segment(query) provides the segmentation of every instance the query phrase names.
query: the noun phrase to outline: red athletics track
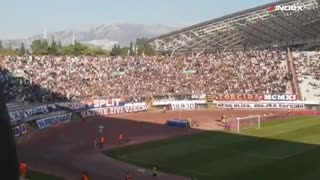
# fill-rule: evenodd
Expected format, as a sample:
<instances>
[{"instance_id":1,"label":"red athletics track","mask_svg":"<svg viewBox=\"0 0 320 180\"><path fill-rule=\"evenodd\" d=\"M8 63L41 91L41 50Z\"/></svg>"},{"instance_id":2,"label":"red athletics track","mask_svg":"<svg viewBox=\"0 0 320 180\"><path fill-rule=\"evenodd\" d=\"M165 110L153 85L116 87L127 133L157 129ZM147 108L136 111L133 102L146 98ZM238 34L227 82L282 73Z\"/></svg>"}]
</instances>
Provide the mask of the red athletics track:
<instances>
[{"instance_id":1,"label":"red athletics track","mask_svg":"<svg viewBox=\"0 0 320 180\"><path fill-rule=\"evenodd\" d=\"M196 110L194 111L185 111L179 112L167 111L166 113L158 112L146 112L113 116L111 117L101 117L89 118L84 122L71 122L58 127L34 132L29 140L18 145L18 153L21 160L25 160L32 169L62 177L68 180L77 180L81 178L81 174L83 170L88 171L92 180L123 180L126 172L130 172L134 178L132 179L147 180L151 179L151 172L147 171L143 173L137 172L138 167L114 160L103 155L99 150L95 149L93 140L97 137L98 127L101 123L105 127L103 133L106 138L106 149L119 146L118 141L118 136L121 131L124 135L124 137L127 141L124 145L139 143L177 136L186 135L203 131L201 130L189 130L180 128L170 127L163 125L168 119L180 117L184 119L190 118L198 122L201 129L221 130L222 126L216 121L224 114L228 117L246 116L270 113L277 114L284 114L288 111L269 110ZM188 178L162 173L160 173L159 180L183 180Z\"/></svg>"}]
</instances>

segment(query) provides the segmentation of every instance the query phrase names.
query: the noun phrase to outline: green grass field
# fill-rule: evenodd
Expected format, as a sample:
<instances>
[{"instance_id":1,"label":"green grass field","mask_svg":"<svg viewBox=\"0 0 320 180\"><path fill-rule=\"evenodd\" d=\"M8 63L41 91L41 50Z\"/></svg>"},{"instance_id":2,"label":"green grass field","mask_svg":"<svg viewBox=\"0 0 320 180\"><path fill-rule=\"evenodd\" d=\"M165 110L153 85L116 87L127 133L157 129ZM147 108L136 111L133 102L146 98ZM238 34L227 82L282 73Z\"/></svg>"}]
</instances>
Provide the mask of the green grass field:
<instances>
[{"instance_id":1,"label":"green grass field","mask_svg":"<svg viewBox=\"0 0 320 180\"><path fill-rule=\"evenodd\" d=\"M34 180L61 180L63 179L54 176L48 175L41 173L33 171L28 171L28 172L26 176L27 179Z\"/></svg>"},{"instance_id":2,"label":"green grass field","mask_svg":"<svg viewBox=\"0 0 320 180\"><path fill-rule=\"evenodd\" d=\"M235 134L219 132L209 132L167 140L138 145L107 151L106 155L113 157L120 160L139 165L143 167L150 168L155 164L159 167L160 171L168 172L189 177L194 177L199 180L271 180L311 180L320 179L320 116L298 117L263 123L260 129L251 129L244 131L239 135Z\"/></svg>"}]
</instances>

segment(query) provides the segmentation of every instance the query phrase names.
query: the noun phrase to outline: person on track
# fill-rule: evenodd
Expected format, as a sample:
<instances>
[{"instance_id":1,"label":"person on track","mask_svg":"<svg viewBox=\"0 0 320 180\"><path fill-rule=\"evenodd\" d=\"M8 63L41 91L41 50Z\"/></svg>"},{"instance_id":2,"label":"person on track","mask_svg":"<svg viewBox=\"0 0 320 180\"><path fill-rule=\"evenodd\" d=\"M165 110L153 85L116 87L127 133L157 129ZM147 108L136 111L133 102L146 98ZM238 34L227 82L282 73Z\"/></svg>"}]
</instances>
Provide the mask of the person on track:
<instances>
[{"instance_id":1,"label":"person on track","mask_svg":"<svg viewBox=\"0 0 320 180\"><path fill-rule=\"evenodd\" d=\"M230 131L231 129L231 124L230 120L226 118L224 121L226 122L224 122L225 124L225 129L226 131Z\"/></svg>"},{"instance_id":2,"label":"person on track","mask_svg":"<svg viewBox=\"0 0 320 180\"><path fill-rule=\"evenodd\" d=\"M100 149L103 149L105 141L105 137L104 136L100 136L99 142L100 146Z\"/></svg>"},{"instance_id":3,"label":"person on track","mask_svg":"<svg viewBox=\"0 0 320 180\"><path fill-rule=\"evenodd\" d=\"M222 123L226 124L226 115L223 114L221 117L221 119Z\"/></svg>"},{"instance_id":4,"label":"person on track","mask_svg":"<svg viewBox=\"0 0 320 180\"><path fill-rule=\"evenodd\" d=\"M162 112L163 113L167 112L166 111L166 106L164 106Z\"/></svg>"},{"instance_id":5,"label":"person on track","mask_svg":"<svg viewBox=\"0 0 320 180\"><path fill-rule=\"evenodd\" d=\"M21 161L20 164L20 178L24 180L25 180L26 176L27 169L27 165L25 161Z\"/></svg>"},{"instance_id":6,"label":"person on track","mask_svg":"<svg viewBox=\"0 0 320 180\"><path fill-rule=\"evenodd\" d=\"M153 177L157 177L158 175L158 170L157 166L153 166Z\"/></svg>"},{"instance_id":7,"label":"person on track","mask_svg":"<svg viewBox=\"0 0 320 180\"><path fill-rule=\"evenodd\" d=\"M89 180L89 176L87 172L85 170L83 173L82 180Z\"/></svg>"},{"instance_id":8,"label":"person on track","mask_svg":"<svg viewBox=\"0 0 320 180\"><path fill-rule=\"evenodd\" d=\"M122 144L123 143L124 137L123 133L119 133L119 143Z\"/></svg>"},{"instance_id":9,"label":"person on track","mask_svg":"<svg viewBox=\"0 0 320 180\"><path fill-rule=\"evenodd\" d=\"M132 180L132 176L128 173L126 173L125 178L125 180Z\"/></svg>"},{"instance_id":10,"label":"person on track","mask_svg":"<svg viewBox=\"0 0 320 180\"><path fill-rule=\"evenodd\" d=\"M191 118L189 116L188 121L188 128L192 128L193 126Z\"/></svg>"}]
</instances>

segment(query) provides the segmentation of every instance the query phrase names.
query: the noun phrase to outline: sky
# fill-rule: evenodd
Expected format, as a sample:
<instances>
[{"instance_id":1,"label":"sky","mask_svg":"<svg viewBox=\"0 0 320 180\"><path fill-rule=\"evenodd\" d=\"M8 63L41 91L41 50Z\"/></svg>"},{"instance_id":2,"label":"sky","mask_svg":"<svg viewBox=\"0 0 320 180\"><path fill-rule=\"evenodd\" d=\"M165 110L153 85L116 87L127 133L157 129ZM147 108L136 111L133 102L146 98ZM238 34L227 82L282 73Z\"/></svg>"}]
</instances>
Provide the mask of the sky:
<instances>
[{"instance_id":1,"label":"sky","mask_svg":"<svg viewBox=\"0 0 320 180\"><path fill-rule=\"evenodd\" d=\"M0 0L0 20L1 24L0 33L0 38L4 39L19 38L41 33L46 26L47 32L53 32L66 29L83 29L104 24L105 25L116 23L154 24L162 24L174 27L184 27L233 13L239 11L273 2L276 0L49 0Z\"/></svg>"}]
</instances>

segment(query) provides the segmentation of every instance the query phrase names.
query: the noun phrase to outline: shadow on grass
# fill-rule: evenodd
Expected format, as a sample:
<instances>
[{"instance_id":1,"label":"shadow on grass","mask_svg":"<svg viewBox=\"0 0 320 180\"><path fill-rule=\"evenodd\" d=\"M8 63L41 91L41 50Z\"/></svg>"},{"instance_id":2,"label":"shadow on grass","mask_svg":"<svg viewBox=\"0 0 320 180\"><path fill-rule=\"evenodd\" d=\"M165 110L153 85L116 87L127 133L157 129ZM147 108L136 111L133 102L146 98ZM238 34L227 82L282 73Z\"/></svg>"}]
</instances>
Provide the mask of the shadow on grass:
<instances>
[{"instance_id":1,"label":"shadow on grass","mask_svg":"<svg viewBox=\"0 0 320 180\"><path fill-rule=\"evenodd\" d=\"M34 180L64 180L61 178L59 178L55 176L45 174L34 171L29 171L26 176L27 179Z\"/></svg>"},{"instance_id":2,"label":"shadow on grass","mask_svg":"<svg viewBox=\"0 0 320 180\"><path fill-rule=\"evenodd\" d=\"M260 130L252 131L248 132L247 135L242 135L220 132L207 132L186 137L181 137L144 144L137 145L106 151L105 154L114 158L141 166L150 169L156 165L163 171L203 180L229 180L240 179L247 180L294 179L305 179L309 180L319 179L320 175L320 130L320 117L310 116L312 117L294 118L290 118L286 121L274 122L270 123ZM265 137L256 137L258 136L267 136Z\"/></svg>"}]
</instances>

